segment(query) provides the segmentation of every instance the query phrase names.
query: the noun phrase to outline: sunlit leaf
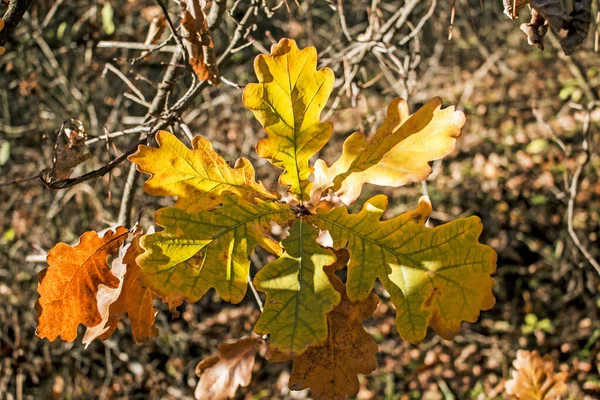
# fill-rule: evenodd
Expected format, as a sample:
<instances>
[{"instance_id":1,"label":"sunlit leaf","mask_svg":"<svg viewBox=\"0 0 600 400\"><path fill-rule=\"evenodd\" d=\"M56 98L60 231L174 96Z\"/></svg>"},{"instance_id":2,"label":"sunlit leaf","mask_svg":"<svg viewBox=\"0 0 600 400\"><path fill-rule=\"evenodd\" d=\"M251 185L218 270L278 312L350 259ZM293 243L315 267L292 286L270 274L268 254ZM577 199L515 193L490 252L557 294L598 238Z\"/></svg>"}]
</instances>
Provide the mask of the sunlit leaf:
<instances>
[{"instance_id":1,"label":"sunlit leaf","mask_svg":"<svg viewBox=\"0 0 600 400\"><path fill-rule=\"evenodd\" d=\"M294 40L283 39L278 43L272 46L271 55L258 55L253 66L260 83L248 84L244 90L243 99L244 105L251 110L266 130L267 137L257 143L257 151L259 156L267 159L274 165L285 170L280 177L280 184L290 186L289 190L298 200L308 200L311 182L307 179L312 171L308 164L309 159L321 149L332 135L332 124L328 122L320 122L320 115L332 90L334 82L333 72L327 67L316 71L317 53L314 46L299 50Z\"/></svg>"},{"instance_id":2,"label":"sunlit leaf","mask_svg":"<svg viewBox=\"0 0 600 400\"><path fill-rule=\"evenodd\" d=\"M322 230L328 230L333 240L334 249L347 247L350 253L350 259L347 283L348 296L353 301L363 300L368 296L377 277L383 283L397 309L396 324L399 332L404 339L414 343L421 341L425 336L428 324L445 339L452 339L460 328L461 321L475 322L481 311L491 308L495 301L492 291L494 282L490 275L495 269L496 253L489 247L477 242L483 226L477 217L460 219L432 229L425 227L424 222L432 211L428 200L422 199L417 210L405 213L385 221L380 221L387 205L387 198L381 194L370 199L358 214L349 214L345 206L310 216L309 220Z\"/></svg>"},{"instance_id":3,"label":"sunlit leaf","mask_svg":"<svg viewBox=\"0 0 600 400\"><path fill-rule=\"evenodd\" d=\"M250 384L257 348L260 343L257 338L246 337L232 343L221 343L218 347L219 354L202 360L196 367L196 374L201 378L195 390L195 397L199 400L203 399L222 400L233 398L236 394L238 387L245 387Z\"/></svg>"},{"instance_id":4,"label":"sunlit leaf","mask_svg":"<svg viewBox=\"0 0 600 400\"><path fill-rule=\"evenodd\" d=\"M565 372L554 373L555 364L550 355L547 355L542 358L537 351L530 352L523 350L517 350L517 357L513 363L512 379L506 382L505 386L507 394L516 396L520 400L556 400L567 394L568 390L566 383L569 374Z\"/></svg>"},{"instance_id":5,"label":"sunlit leaf","mask_svg":"<svg viewBox=\"0 0 600 400\"><path fill-rule=\"evenodd\" d=\"M87 343L97 337L103 340L111 336L117 327L118 320L127 314L130 322L133 335L136 343L141 343L158 335L158 331L154 324L155 317L158 311L152 307L155 296L149 288L142 286L143 274L136 262L136 257L143 252L139 242L143 232L138 232L120 260L117 266L127 267L118 274L122 282L118 290L118 295L111 303L107 311L107 317L99 327L88 328L83 342ZM115 263L113 263L113 274L117 275L115 271Z\"/></svg>"},{"instance_id":6,"label":"sunlit leaf","mask_svg":"<svg viewBox=\"0 0 600 400\"><path fill-rule=\"evenodd\" d=\"M255 287L259 290L267 293L265 308L255 327L255 332L259 334L270 334L270 349L292 355L300 354L309 346L322 343L327 337L327 326L326 315L340 301L340 296L333 287L322 267L335 263L336 257L332 252L319 246L316 242L318 231L313 227L302 220L296 220L291 228L290 234L281 244L286 250L278 259L264 266L256 276L254 280Z\"/></svg>"},{"instance_id":7,"label":"sunlit leaf","mask_svg":"<svg viewBox=\"0 0 600 400\"><path fill-rule=\"evenodd\" d=\"M61 339L67 341L72 341L76 338L78 325L82 324L88 327L92 327L101 323L103 317L99 314L96 296L100 285L104 285L110 288L117 288L119 284L119 279L111 273L108 263L108 257L116 252L128 235L128 230L124 227L119 227L114 231L108 231L101 239L95 231L86 232L81 236L79 245L73 246L63 243L58 243L48 254L47 261L49 266L40 272L38 279L38 292L40 296L36 305L36 309L38 316L37 335L41 338L48 338L51 342L60 335Z\"/></svg>"},{"instance_id":8,"label":"sunlit leaf","mask_svg":"<svg viewBox=\"0 0 600 400\"><path fill-rule=\"evenodd\" d=\"M237 194L249 200L255 197L277 199L279 195L266 189L261 182L256 182L253 165L243 157L237 160L235 168L231 168L223 158L214 151L210 142L199 136L194 137L191 150L187 147L172 134L165 131L159 131L156 136L159 148L140 145L137 152L129 156L129 160L136 163L139 171L153 176L145 182L144 190L154 196L179 196L176 207L192 211L212 208L221 202L221 194L226 190Z\"/></svg>"},{"instance_id":9,"label":"sunlit leaf","mask_svg":"<svg viewBox=\"0 0 600 400\"><path fill-rule=\"evenodd\" d=\"M317 203L321 193L330 186L346 205L351 205L358 198L365 183L394 187L423 180L431 173L430 161L442 158L454 150L456 141L465 122L465 115L452 107L441 109L441 99L436 97L431 100L408 118L408 108L404 100L396 98L389 106L386 119L375 135L368 139L360 132L355 133L346 139L343 152L339 159L329 168L324 161L318 161L315 165L315 183L311 197L313 204Z\"/></svg>"},{"instance_id":10,"label":"sunlit leaf","mask_svg":"<svg viewBox=\"0 0 600 400\"><path fill-rule=\"evenodd\" d=\"M192 213L176 208L162 208L155 213L155 222L166 229L158 233L147 235L142 238L141 245L146 251L136 259L144 274L145 282L162 297L175 295L192 302L199 300L213 286L224 300L237 303L242 300L246 292L250 262L249 257L257 244L274 254L280 254L281 250L277 242L268 235L272 222L283 225L295 217L287 205L259 200L254 203L247 202L229 192L223 196L223 205L213 210L208 210Z\"/></svg>"},{"instance_id":11,"label":"sunlit leaf","mask_svg":"<svg viewBox=\"0 0 600 400\"><path fill-rule=\"evenodd\" d=\"M377 368L376 355L378 348L374 340L363 328L362 321L372 315L378 304L378 297L373 292L365 299L356 303L351 302L346 294L346 287L335 274L336 269L344 267L348 260L348 254L346 250L336 251L337 261L332 265L324 268L335 289L341 296L341 301L327 317L328 335L327 339L323 344L309 347L302 355L291 357L287 354L269 351L266 357L271 361L282 361L293 360L293 368L289 383L290 388L295 391L310 387L313 399L334 400L356 395L360 389L357 374L368 374Z\"/></svg>"}]
</instances>

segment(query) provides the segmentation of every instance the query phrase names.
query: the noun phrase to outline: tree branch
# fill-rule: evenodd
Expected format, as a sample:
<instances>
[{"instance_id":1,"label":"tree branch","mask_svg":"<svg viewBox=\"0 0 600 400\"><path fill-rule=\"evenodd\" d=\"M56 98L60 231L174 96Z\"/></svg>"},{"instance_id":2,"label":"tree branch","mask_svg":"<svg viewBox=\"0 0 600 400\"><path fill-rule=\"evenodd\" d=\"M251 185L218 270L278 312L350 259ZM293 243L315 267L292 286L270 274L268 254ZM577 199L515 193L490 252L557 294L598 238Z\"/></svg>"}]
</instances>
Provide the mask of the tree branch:
<instances>
[{"instance_id":1,"label":"tree branch","mask_svg":"<svg viewBox=\"0 0 600 400\"><path fill-rule=\"evenodd\" d=\"M4 45L23 17L23 16L33 2L33 0L13 0L9 3L9 7L3 18L4 20L4 28L0 32L0 46Z\"/></svg>"}]
</instances>

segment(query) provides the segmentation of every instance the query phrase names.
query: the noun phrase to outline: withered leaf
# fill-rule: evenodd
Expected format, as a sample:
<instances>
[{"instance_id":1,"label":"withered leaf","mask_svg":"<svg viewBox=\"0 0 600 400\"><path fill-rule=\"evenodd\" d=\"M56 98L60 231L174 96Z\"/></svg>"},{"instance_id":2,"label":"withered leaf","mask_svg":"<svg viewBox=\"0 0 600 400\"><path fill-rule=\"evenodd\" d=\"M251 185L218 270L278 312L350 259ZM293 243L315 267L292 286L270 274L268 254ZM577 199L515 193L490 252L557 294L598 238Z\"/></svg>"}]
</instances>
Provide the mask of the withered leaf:
<instances>
[{"instance_id":1,"label":"withered leaf","mask_svg":"<svg viewBox=\"0 0 600 400\"><path fill-rule=\"evenodd\" d=\"M378 349L377 345L373 339L363 328L362 321L372 315L378 305L378 297L373 292L364 300L352 304L346 293L346 287L335 274L336 270L343 267L350 259L347 250L336 251L337 262L324 268L332 284L342 297L338 306L328 314L328 337L324 344L317 346L310 347L298 357L291 358L293 362L293 368L289 383L290 388L296 391L310 387L314 400L325 399L330 400L340 399L356 395L359 389L357 374L368 374L377 368L376 354ZM286 354L268 350L267 357L270 361L279 362L291 360Z\"/></svg>"},{"instance_id":2,"label":"withered leaf","mask_svg":"<svg viewBox=\"0 0 600 400\"><path fill-rule=\"evenodd\" d=\"M104 340L111 336L117 328L118 320L127 314L130 321L133 335L137 344L158 335L158 330L153 326L157 310L153 308L153 301L156 296L153 292L142 284L143 273L135 260L143 251L139 243L143 232L138 232L130 245L126 248L123 257L114 261L112 271L121 281L119 288L115 290L116 294L108 294L110 303L106 306L100 308L104 323L92 328L88 328L84 337L83 343L88 344L97 337ZM100 306L101 301L99 292L98 298ZM101 288L105 291L114 290Z\"/></svg>"},{"instance_id":3,"label":"withered leaf","mask_svg":"<svg viewBox=\"0 0 600 400\"><path fill-rule=\"evenodd\" d=\"M567 393L567 387L566 382L568 375L566 372L554 373L554 363L550 355L546 355L542 358L537 351L530 352L523 350L518 350L516 359L512 362L515 369L512 373L512 379L507 382L505 386L507 394L513 395L522 400L553 400L558 399Z\"/></svg>"},{"instance_id":4,"label":"withered leaf","mask_svg":"<svg viewBox=\"0 0 600 400\"><path fill-rule=\"evenodd\" d=\"M200 80L206 80L212 85L218 85L220 82L220 75L218 70L212 37L210 33L204 9L206 5L206 0L183 0L179 3L183 9L181 16L181 29L183 41L189 60L190 65Z\"/></svg>"},{"instance_id":5,"label":"withered leaf","mask_svg":"<svg viewBox=\"0 0 600 400\"><path fill-rule=\"evenodd\" d=\"M196 399L200 399L223 400L234 397L239 386L244 387L248 386L251 380L255 357L260 342L258 338L246 337L232 343L222 343L218 347L219 354L203 360L196 366L196 373L200 380L195 391L195 395Z\"/></svg>"}]
</instances>

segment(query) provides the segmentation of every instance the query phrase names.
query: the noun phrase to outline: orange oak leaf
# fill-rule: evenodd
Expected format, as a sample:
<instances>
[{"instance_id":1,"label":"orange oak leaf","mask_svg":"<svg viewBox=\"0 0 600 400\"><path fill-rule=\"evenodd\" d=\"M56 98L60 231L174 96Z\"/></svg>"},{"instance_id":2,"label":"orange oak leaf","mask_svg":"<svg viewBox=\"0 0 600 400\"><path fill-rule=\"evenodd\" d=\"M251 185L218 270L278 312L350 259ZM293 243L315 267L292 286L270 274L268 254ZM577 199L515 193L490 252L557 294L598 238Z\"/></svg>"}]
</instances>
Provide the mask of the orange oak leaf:
<instances>
[{"instance_id":1,"label":"orange oak leaf","mask_svg":"<svg viewBox=\"0 0 600 400\"><path fill-rule=\"evenodd\" d=\"M223 343L218 346L219 355L212 356L201 361L196 367L196 374L201 378L195 390L195 395L196 399L200 399L223 400L234 397L239 386L244 387L248 386L251 380L255 357L260 342L258 338L246 337L232 343Z\"/></svg>"},{"instance_id":2,"label":"orange oak leaf","mask_svg":"<svg viewBox=\"0 0 600 400\"><path fill-rule=\"evenodd\" d=\"M158 335L158 330L153 326L157 310L153 308L153 301L156 296L151 290L143 286L143 272L135 261L137 256L144 252L139 243L143 232L139 232L134 238L131 244L125 249L124 254L121 258L114 260L112 272L122 281L118 289L113 289L101 287L98 296L100 313L103 314L103 324L88 329L83 340L83 344L88 344L94 339L98 337L103 341L112 335L117 327L118 320L127 314L130 320L133 336L137 344ZM105 296L109 298L110 303L104 307L101 299L102 289L106 292ZM117 292L115 296L111 291Z\"/></svg>"},{"instance_id":3,"label":"orange oak leaf","mask_svg":"<svg viewBox=\"0 0 600 400\"><path fill-rule=\"evenodd\" d=\"M505 386L507 394L514 395L520 400L552 400L559 399L567 393L567 387L566 383L568 376L567 372L554 373L554 363L550 355L546 355L542 358L537 351L530 352L523 350L517 350L517 357L513 363L515 369L512 373L512 379L507 382Z\"/></svg>"},{"instance_id":4,"label":"orange oak leaf","mask_svg":"<svg viewBox=\"0 0 600 400\"><path fill-rule=\"evenodd\" d=\"M36 311L38 316L37 335L41 338L48 338L51 342L59 336L63 340L72 342L76 338L78 325L82 324L88 327L92 327L101 323L103 317L99 314L96 295L101 284L116 289L119 285L119 279L111 273L108 263L108 257L116 253L128 234L128 229L122 226L113 231L108 231L101 239L95 231L90 231L83 234L78 245L70 246L65 243L58 243L49 253L47 258L48 268L41 271L38 277L38 292L40 296L36 304Z\"/></svg>"},{"instance_id":5,"label":"orange oak leaf","mask_svg":"<svg viewBox=\"0 0 600 400\"><path fill-rule=\"evenodd\" d=\"M289 383L290 388L294 390L310 388L314 399L343 399L357 394L359 390L359 383L356 374L368 374L377 368L376 354L378 349L377 345L373 339L363 328L362 321L372 315L377 307L378 301L377 295L372 293L365 299L356 303L351 302L346 293L346 287L335 274L336 270L343 267L349 261L349 256L346 250L335 251L337 259L336 263L324 268L334 288L341 294L342 298L339 305L327 315L329 336L323 345L310 347L298 357L291 358L293 362L293 368ZM280 362L290 360L287 354L268 350L267 359L274 362Z\"/></svg>"}]
</instances>

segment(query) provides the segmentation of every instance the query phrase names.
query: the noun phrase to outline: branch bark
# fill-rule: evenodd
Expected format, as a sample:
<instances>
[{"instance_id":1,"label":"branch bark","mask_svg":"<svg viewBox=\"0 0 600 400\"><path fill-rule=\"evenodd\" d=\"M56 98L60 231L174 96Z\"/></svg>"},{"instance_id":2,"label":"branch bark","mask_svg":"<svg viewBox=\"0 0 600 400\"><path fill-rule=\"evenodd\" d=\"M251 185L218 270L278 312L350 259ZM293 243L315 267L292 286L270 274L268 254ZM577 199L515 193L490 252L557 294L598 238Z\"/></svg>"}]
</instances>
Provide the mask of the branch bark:
<instances>
[{"instance_id":1,"label":"branch bark","mask_svg":"<svg viewBox=\"0 0 600 400\"><path fill-rule=\"evenodd\" d=\"M25 13L33 2L33 0L13 0L9 3L9 7L3 18L4 20L4 28L0 32L0 46L4 46L4 45L23 17Z\"/></svg>"}]
</instances>

